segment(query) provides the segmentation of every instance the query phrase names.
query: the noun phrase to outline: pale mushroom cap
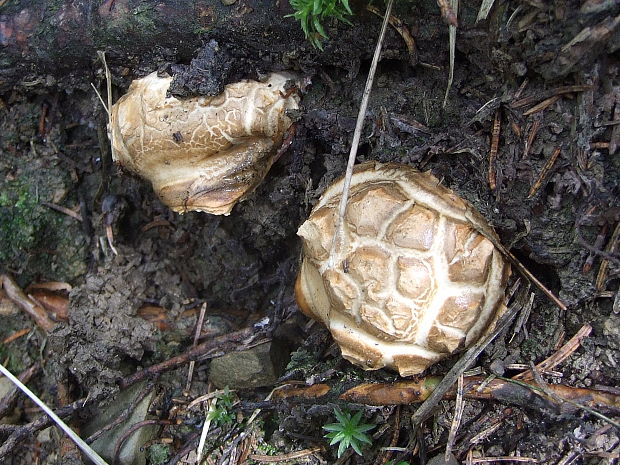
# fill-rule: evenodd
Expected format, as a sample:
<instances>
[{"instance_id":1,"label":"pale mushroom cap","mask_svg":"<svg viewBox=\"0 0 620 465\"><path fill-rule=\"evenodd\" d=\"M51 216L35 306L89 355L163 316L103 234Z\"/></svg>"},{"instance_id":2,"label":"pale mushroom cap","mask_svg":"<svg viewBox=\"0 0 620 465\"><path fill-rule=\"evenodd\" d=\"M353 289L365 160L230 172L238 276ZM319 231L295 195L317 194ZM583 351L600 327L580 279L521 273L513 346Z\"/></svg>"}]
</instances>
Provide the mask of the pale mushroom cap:
<instances>
[{"instance_id":1,"label":"pale mushroom cap","mask_svg":"<svg viewBox=\"0 0 620 465\"><path fill-rule=\"evenodd\" d=\"M337 256L328 260L343 183L342 178L327 189L297 234L303 238L303 258L296 284L296 296L302 311L327 325L340 347L344 357L365 369L394 368L403 376L418 374L437 361L469 346L493 328L504 308L502 302L510 267L489 239L497 240L491 226L465 201L443 186L429 173L422 173L404 165L369 162L357 166L354 171L344 225L344 240Z\"/></svg>"},{"instance_id":2,"label":"pale mushroom cap","mask_svg":"<svg viewBox=\"0 0 620 465\"><path fill-rule=\"evenodd\" d=\"M272 73L265 82L245 81L227 85L223 93L213 97L196 97L182 100L166 96L172 77L159 77L153 73L143 78L133 81L128 91L111 109L110 133L114 159L126 168L151 181L154 189L163 202L177 212L196 210L217 214L228 214L236 202L242 199L261 182L272 164L286 131L292 123L285 111L298 108L299 97L296 92L286 94L285 85L293 76L283 73Z\"/></svg>"}]
</instances>

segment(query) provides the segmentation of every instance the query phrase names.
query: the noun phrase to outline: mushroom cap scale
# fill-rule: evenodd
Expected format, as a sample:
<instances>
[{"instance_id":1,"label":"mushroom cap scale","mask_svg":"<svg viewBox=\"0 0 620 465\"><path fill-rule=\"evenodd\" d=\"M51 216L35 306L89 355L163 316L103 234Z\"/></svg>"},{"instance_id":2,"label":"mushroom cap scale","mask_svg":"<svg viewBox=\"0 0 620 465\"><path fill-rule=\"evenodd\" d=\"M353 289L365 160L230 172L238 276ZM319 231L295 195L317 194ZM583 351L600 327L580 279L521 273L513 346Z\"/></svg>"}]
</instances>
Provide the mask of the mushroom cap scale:
<instances>
[{"instance_id":1,"label":"mushroom cap scale","mask_svg":"<svg viewBox=\"0 0 620 465\"><path fill-rule=\"evenodd\" d=\"M272 73L265 82L247 80L225 86L223 94L210 97L202 96L182 100L166 96L172 77L158 77L154 72L144 78L133 81L128 91L111 109L110 128L114 159L126 168L151 181L154 189L163 202L177 212L195 210L227 215L237 201L241 200L261 182L272 164L286 132L292 123L285 111L298 108L299 98L295 93L285 96L286 83L294 77L285 73Z\"/></svg>"},{"instance_id":2,"label":"mushroom cap scale","mask_svg":"<svg viewBox=\"0 0 620 465\"><path fill-rule=\"evenodd\" d=\"M303 241L303 258L295 289L300 308L309 316L325 323L340 346L344 357L366 369L394 368L403 376L420 373L433 363L469 346L493 328L504 308L502 302L510 267L492 243L498 240L491 226L465 201L443 186L429 173L421 173L405 165L368 162L355 167L343 227L342 245L334 258L329 256L343 184L342 178L328 188L298 232Z\"/></svg>"}]
</instances>

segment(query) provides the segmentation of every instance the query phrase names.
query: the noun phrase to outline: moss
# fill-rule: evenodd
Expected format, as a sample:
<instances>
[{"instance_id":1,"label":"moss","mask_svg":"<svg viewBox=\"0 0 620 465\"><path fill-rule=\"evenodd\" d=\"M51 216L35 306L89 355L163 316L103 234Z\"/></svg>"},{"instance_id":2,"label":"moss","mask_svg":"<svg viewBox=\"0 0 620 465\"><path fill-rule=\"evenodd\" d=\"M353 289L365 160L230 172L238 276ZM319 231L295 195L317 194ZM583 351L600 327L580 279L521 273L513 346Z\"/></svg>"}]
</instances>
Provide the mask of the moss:
<instances>
[{"instance_id":1,"label":"moss","mask_svg":"<svg viewBox=\"0 0 620 465\"><path fill-rule=\"evenodd\" d=\"M36 233L43 225L41 213L42 208L39 203L33 188L20 180L15 180L4 184L3 189L0 193L0 234L3 240L0 246L0 263L18 263L23 261L27 250L32 249L36 244L37 240Z\"/></svg>"},{"instance_id":2,"label":"moss","mask_svg":"<svg viewBox=\"0 0 620 465\"><path fill-rule=\"evenodd\" d=\"M147 457L149 465L161 465L165 464L168 460L170 456L170 449L168 445L164 444L152 444L148 449L147 453Z\"/></svg>"}]
</instances>

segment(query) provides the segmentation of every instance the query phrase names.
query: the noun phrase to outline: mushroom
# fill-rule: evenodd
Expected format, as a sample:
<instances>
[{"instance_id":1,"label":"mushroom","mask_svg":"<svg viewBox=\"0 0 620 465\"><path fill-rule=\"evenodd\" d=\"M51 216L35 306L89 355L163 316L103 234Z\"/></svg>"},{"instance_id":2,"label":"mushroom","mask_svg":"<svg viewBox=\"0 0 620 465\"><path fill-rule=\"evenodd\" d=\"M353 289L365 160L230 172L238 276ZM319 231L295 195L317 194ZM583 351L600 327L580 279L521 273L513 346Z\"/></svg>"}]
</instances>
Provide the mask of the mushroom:
<instances>
[{"instance_id":1,"label":"mushroom","mask_svg":"<svg viewBox=\"0 0 620 465\"><path fill-rule=\"evenodd\" d=\"M293 76L283 73L273 73L263 82L247 80L227 85L223 93L216 96L201 96L181 100L166 95L172 78L153 74L133 81L127 93L112 106L110 114L110 134L113 150L113 158L124 167L150 181L161 200L173 210L181 213L192 210L228 215L236 202L245 198L263 179L273 163L286 132L292 123L286 111L298 108L299 98L296 92L286 92L286 86Z\"/></svg>"},{"instance_id":2,"label":"mushroom","mask_svg":"<svg viewBox=\"0 0 620 465\"><path fill-rule=\"evenodd\" d=\"M295 288L298 303L304 313L326 325L341 348L343 357L367 370L389 367L398 370L402 376L418 374L434 363L473 344L490 331L504 310L503 298L510 267L489 238L497 240L493 229L472 206L445 187L430 173L421 173L405 165L370 162L356 166L352 177L350 195L342 228L342 246L330 257L343 183L342 178L328 188L298 231L303 241L303 257Z\"/></svg>"}]
</instances>

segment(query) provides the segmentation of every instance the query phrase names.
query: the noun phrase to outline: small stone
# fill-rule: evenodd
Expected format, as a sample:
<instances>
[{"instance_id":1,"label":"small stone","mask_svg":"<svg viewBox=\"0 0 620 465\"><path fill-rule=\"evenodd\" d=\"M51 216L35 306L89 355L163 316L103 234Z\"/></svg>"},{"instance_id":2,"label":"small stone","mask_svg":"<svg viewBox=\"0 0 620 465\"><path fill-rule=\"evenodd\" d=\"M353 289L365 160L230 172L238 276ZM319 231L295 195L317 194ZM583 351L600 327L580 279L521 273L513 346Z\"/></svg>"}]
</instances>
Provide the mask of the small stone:
<instances>
[{"instance_id":1,"label":"small stone","mask_svg":"<svg viewBox=\"0 0 620 465\"><path fill-rule=\"evenodd\" d=\"M152 391L140 401L128 419L114 428L101 435L91 446L99 455L110 463L114 461L115 448L118 441L132 426L151 417L148 412L150 404L154 395L154 391ZM112 403L83 428L84 435L89 436L115 420L129 405L133 403L144 387L146 383L139 383L134 386L120 392ZM124 442L119 454L117 465L146 465L146 454L142 449L145 443L154 438L160 428L156 425L141 427L128 437Z\"/></svg>"},{"instance_id":2,"label":"small stone","mask_svg":"<svg viewBox=\"0 0 620 465\"><path fill-rule=\"evenodd\" d=\"M212 360L209 373L209 381L219 388L229 387L231 389L240 389L274 385L288 363L290 352L283 343L276 341L271 341L251 348L245 351L233 352Z\"/></svg>"},{"instance_id":3,"label":"small stone","mask_svg":"<svg viewBox=\"0 0 620 465\"><path fill-rule=\"evenodd\" d=\"M229 6L234 4L235 2L236 4L236 0L221 0L222 4L226 6Z\"/></svg>"},{"instance_id":4,"label":"small stone","mask_svg":"<svg viewBox=\"0 0 620 465\"><path fill-rule=\"evenodd\" d=\"M454 455L450 453L446 461L445 453L440 453L442 454L437 455L430 459L427 463L427 465L457 465L459 464L458 460L454 457Z\"/></svg>"}]
</instances>

